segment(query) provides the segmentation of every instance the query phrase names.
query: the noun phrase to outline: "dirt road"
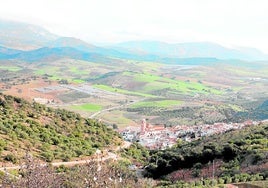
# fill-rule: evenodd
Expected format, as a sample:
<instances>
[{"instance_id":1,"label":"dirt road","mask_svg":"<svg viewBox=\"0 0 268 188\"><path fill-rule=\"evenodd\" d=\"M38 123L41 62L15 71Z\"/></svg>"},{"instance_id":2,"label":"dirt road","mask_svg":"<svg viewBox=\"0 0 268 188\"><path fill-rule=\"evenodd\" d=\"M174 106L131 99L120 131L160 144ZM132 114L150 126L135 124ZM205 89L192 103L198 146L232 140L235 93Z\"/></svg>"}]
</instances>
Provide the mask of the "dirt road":
<instances>
[{"instance_id":1,"label":"dirt road","mask_svg":"<svg viewBox=\"0 0 268 188\"><path fill-rule=\"evenodd\" d=\"M103 151L97 150L95 154L96 157L94 159L82 160L73 161L65 162L52 162L51 165L56 167L59 166L63 165L66 166L72 166L77 165L86 164L93 161L99 162L101 161L103 162L110 159L115 160L121 159L119 158L121 157L117 155L119 154L113 153L120 150L120 149L127 148L132 144L130 142L124 141L122 145L115 148L114 147L114 151L112 152ZM10 166L2 167L1 166L0 171L4 171L18 169L25 167L23 165L19 165L17 166ZM39 165L43 166L47 165L47 163L42 163Z\"/></svg>"}]
</instances>

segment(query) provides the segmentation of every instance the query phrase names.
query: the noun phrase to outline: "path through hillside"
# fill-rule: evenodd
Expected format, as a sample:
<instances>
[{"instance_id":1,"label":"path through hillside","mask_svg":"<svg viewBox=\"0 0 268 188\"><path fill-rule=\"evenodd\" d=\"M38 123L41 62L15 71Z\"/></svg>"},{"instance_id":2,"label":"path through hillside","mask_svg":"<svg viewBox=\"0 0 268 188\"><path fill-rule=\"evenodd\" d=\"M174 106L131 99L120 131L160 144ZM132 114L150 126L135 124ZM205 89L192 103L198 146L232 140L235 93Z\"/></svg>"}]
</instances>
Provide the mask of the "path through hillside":
<instances>
[{"instance_id":1,"label":"path through hillside","mask_svg":"<svg viewBox=\"0 0 268 188\"><path fill-rule=\"evenodd\" d=\"M62 165L67 166L72 166L77 165L86 164L93 161L96 162L101 161L103 162L110 159L115 160L121 159L119 158L121 157L117 155L119 154L113 153L120 150L121 149L128 148L131 144L130 142L124 141L124 143L120 146L115 147L113 151L114 152L104 152L106 151L101 152L102 151L98 150L99 152L96 152L96 158L92 159L83 160L79 160L66 162L55 162L49 163L53 166L57 167ZM1 166L0 171L5 171L9 170L20 169L24 167L23 165L20 165L16 166L10 166L2 167ZM47 165L47 163L42 163L39 165L43 166Z\"/></svg>"}]
</instances>

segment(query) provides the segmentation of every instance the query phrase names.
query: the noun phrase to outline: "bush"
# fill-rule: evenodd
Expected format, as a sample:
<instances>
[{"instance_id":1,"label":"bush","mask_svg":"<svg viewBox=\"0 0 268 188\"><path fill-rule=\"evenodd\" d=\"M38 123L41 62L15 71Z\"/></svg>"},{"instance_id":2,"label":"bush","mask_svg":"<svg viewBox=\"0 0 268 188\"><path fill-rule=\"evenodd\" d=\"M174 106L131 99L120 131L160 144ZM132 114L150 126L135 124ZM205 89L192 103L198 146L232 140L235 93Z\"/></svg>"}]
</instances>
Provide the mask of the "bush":
<instances>
[{"instance_id":1,"label":"bush","mask_svg":"<svg viewBox=\"0 0 268 188\"><path fill-rule=\"evenodd\" d=\"M65 162L66 162L70 161L71 157L72 157L70 153L64 153L61 155L61 159Z\"/></svg>"},{"instance_id":2,"label":"bush","mask_svg":"<svg viewBox=\"0 0 268 188\"><path fill-rule=\"evenodd\" d=\"M261 175L265 181L266 180L268 179L268 170L266 170L262 172Z\"/></svg>"},{"instance_id":3,"label":"bush","mask_svg":"<svg viewBox=\"0 0 268 188\"><path fill-rule=\"evenodd\" d=\"M17 159L16 156L13 155L13 154L9 154L5 156L4 159L4 160L14 163L14 164L17 163Z\"/></svg>"},{"instance_id":4,"label":"bush","mask_svg":"<svg viewBox=\"0 0 268 188\"><path fill-rule=\"evenodd\" d=\"M46 162L52 162L54 160L54 156L53 153L49 152L50 151L46 151L41 154L44 158Z\"/></svg>"},{"instance_id":5,"label":"bush","mask_svg":"<svg viewBox=\"0 0 268 188\"><path fill-rule=\"evenodd\" d=\"M0 155L1 153L6 147L6 142L4 140L0 140Z\"/></svg>"},{"instance_id":6,"label":"bush","mask_svg":"<svg viewBox=\"0 0 268 188\"><path fill-rule=\"evenodd\" d=\"M227 176L223 177L223 178L225 182L225 184L233 183L232 182L232 178L228 176Z\"/></svg>"},{"instance_id":7,"label":"bush","mask_svg":"<svg viewBox=\"0 0 268 188\"><path fill-rule=\"evenodd\" d=\"M260 153L256 153L253 157L252 164L256 164L260 161L261 161L265 158L264 154Z\"/></svg>"}]
</instances>

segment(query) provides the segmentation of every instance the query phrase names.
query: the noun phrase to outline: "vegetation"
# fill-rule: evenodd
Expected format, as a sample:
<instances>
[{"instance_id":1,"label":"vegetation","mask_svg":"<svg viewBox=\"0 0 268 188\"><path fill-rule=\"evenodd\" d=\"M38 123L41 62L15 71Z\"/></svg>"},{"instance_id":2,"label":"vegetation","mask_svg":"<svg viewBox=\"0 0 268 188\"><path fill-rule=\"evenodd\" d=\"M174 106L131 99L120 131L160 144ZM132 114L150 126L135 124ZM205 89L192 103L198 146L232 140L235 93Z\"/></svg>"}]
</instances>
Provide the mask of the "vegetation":
<instances>
[{"instance_id":1,"label":"vegetation","mask_svg":"<svg viewBox=\"0 0 268 188\"><path fill-rule=\"evenodd\" d=\"M45 101L52 106L62 105L87 115L91 112L100 111L105 113L96 113L103 122L109 122L115 130L127 125L138 125L140 119L146 118L153 124L162 124L166 126L183 125L193 125L212 124L216 122L236 122L248 120L268 120L268 89L267 80L268 70L266 61L227 60L212 58L176 58L173 52L179 53L176 49L164 58L158 56L167 50L160 44L151 42L150 46L159 50L153 53L136 53L132 49L127 52L90 46L80 40L68 38L55 42L56 37L39 28L35 31L41 31L47 39L41 37L30 32L26 40L18 31L35 28L22 26L8 33L7 42L21 48L27 43L27 48L48 45L51 47L27 51L19 51L1 47L0 91L8 94L20 96L30 99L38 98ZM116 155L109 150L116 150L122 141L120 135L102 123L81 117L81 115L61 109L53 109L37 103L30 103L20 98L0 94L0 161L3 165L16 167L20 164L21 168L9 171L0 171L0 187L130 187L223 187L224 184L246 182L267 187L268 177L268 123L262 124L237 131L230 131L225 134L203 138L189 143L179 140L175 147L165 150L149 151L137 143L121 150ZM88 165L67 167L54 167L54 161L78 160L83 158L89 161ZM102 160L97 160L87 157L101 150ZM157 181L140 178L142 169L132 170L143 166L146 177L158 179ZM100 90L83 89L87 84ZM206 47L199 44L199 48L207 52ZM16 40L12 41L12 33L17 35ZM25 152L30 155L24 161ZM116 162L111 159L121 159ZM50 162L44 166L44 161ZM102 107L108 108L102 111ZM191 136L196 137L194 132Z\"/></svg>"},{"instance_id":2,"label":"vegetation","mask_svg":"<svg viewBox=\"0 0 268 188\"><path fill-rule=\"evenodd\" d=\"M112 162L110 161L99 163L93 161L89 161L86 165L80 166L75 166L68 168L64 166L54 167L47 165L40 165L38 161L34 161L31 159L26 161L15 177L8 174L2 174L0 177L0 182L1 186L6 187L20 187L43 188L49 187L56 188L60 187L65 188L96 187L96 188L107 187L116 187L120 188L131 187L138 187L145 188L154 186L154 181L147 179L139 179L134 171L129 170L127 166L121 161L117 162Z\"/></svg>"},{"instance_id":3,"label":"vegetation","mask_svg":"<svg viewBox=\"0 0 268 188\"><path fill-rule=\"evenodd\" d=\"M264 124L262 125L254 126L241 130L229 132L225 134L208 137L189 143L180 142L176 147L162 151L150 151L150 160L146 169L148 177L158 178L163 177L166 175L170 174L169 178L173 181L182 180L186 180L203 177L212 178L213 173L217 178L222 178L228 183L228 177L231 178L230 182L234 181L242 181L244 172L250 176L245 178L247 180L251 178L261 180L267 178L268 160L267 156L268 154L268 124ZM260 177L254 177L257 173Z\"/></svg>"},{"instance_id":4,"label":"vegetation","mask_svg":"<svg viewBox=\"0 0 268 188\"><path fill-rule=\"evenodd\" d=\"M165 124L169 126L184 124L188 125L211 124L218 122L229 122L244 121L244 118L239 118L235 119L238 110L241 111L242 109L234 105L222 104L224 105L217 105L206 103L201 106L195 106L187 107L183 106L179 108L171 109L173 108L167 108L169 104L175 104L171 102L167 104L164 99L163 101L149 102L143 102L132 105L131 108L127 108L127 111L132 112L136 112L140 114L151 116L156 116L158 117L151 122L156 123L160 123ZM177 104L182 102L178 101L177 100ZM149 105L141 105L144 103Z\"/></svg>"},{"instance_id":5,"label":"vegetation","mask_svg":"<svg viewBox=\"0 0 268 188\"><path fill-rule=\"evenodd\" d=\"M8 161L15 163L28 151L38 158L43 159L50 162L56 159L67 161L75 157L88 156L94 153L97 148L102 148L111 145L118 145L121 141L118 134L103 124L89 119L84 119L78 114L64 110L58 109L53 109L37 103L29 103L20 98L0 94L0 134L1 140L0 144L1 160Z\"/></svg>"},{"instance_id":6,"label":"vegetation","mask_svg":"<svg viewBox=\"0 0 268 188\"><path fill-rule=\"evenodd\" d=\"M32 64L20 62L3 62L0 69L0 90L7 94L29 98L29 92L31 98L40 97L45 93L31 92L40 87L48 87L60 84L82 85L85 83L109 92L109 98L100 96L98 103L104 106L114 106L118 104L122 104L125 100L124 98L132 98L128 101L144 100L136 105L120 109L122 112L118 120L112 122L126 127L131 122L135 121L141 117L150 118L151 123L165 124L171 126L180 124L191 125L219 122L240 122L247 119L260 120L267 119L267 108L257 107L267 99L267 75L265 69L266 65L262 63L254 63L254 67L246 67L237 61L231 60L225 63L213 65L214 64L203 64L203 66L184 66L176 64L168 65L163 63L138 61L116 58L113 62L105 64L74 59L64 58L65 59L48 60L44 63L36 63ZM61 101L68 106L81 103L81 98L85 98L87 102L92 103L92 95L80 92L69 91L65 92L58 90L53 93L47 93L56 101ZM101 118L105 121L109 121L109 116L114 114L114 109L106 112ZM182 101L184 105L174 105L167 101ZM12 73L11 67L21 69ZM83 111L84 115L91 112ZM247 65L253 65L253 63L248 62ZM150 101L156 101L153 105ZM122 94L119 98L117 93ZM127 120L122 123L121 119Z\"/></svg>"},{"instance_id":7,"label":"vegetation","mask_svg":"<svg viewBox=\"0 0 268 188\"><path fill-rule=\"evenodd\" d=\"M132 108L148 107L169 107L176 106L182 104L182 101L172 100L161 100L157 101L147 101L136 103L133 105L132 104Z\"/></svg>"},{"instance_id":8,"label":"vegetation","mask_svg":"<svg viewBox=\"0 0 268 188\"><path fill-rule=\"evenodd\" d=\"M234 120L235 118L238 119L247 119L245 118L254 119L268 119L268 100L265 100L262 104L257 107L257 108L246 111L239 112L234 116Z\"/></svg>"},{"instance_id":9,"label":"vegetation","mask_svg":"<svg viewBox=\"0 0 268 188\"><path fill-rule=\"evenodd\" d=\"M98 85L94 85L94 87L108 91L121 93L124 94L133 95L145 97L155 97L155 96L148 94L138 92L130 91L118 88L111 87L106 85L102 85L96 84Z\"/></svg>"},{"instance_id":10,"label":"vegetation","mask_svg":"<svg viewBox=\"0 0 268 188\"><path fill-rule=\"evenodd\" d=\"M149 92L155 90L166 89L166 88L184 93L190 94L194 93L217 94L222 94L222 92L212 88L210 88L201 83L195 82L176 80L159 76L151 74L145 73L140 73L126 72L125 75L129 75L133 76L136 81L143 82L147 83L145 87L144 88L145 91Z\"/></svg>"},{"instance_id":11,"label":"vegetation","mask_svg":"<svg viewBox=\"0 0 268 188\"><path fill-rule=\"evenodd\" d=\"M133 158L136 163L140 163L144 165L148 159L149 157L149 151L145 148L139 144L137 143L132 144L129 148L127 148L123 149L121 152L122 157L128 158L132 160L133 162Z\"/></svg>"},{"instance_id":12,"label":"vegetation","mask_svg":"<svg viewBox=\"0 0 268 188\"><path fill-rule=\"evenodd\" d=\"M0 66L0 69L5 70L11 71L12 72L16 72L21 70L23 69L18 66Z\"/></svg>"},{"instance_id":13,"label":"vegetation","mask_svg":"<svg viewBox=\"0 0 268 188\"><path fill-rule=\"evenodd\" d=\"M84 104L82 105L76 105L71 107L74 109L84 111L88 111L92 112L99 111L102 109L102 106L95 104Z\"/></svg>"}]
</instances>

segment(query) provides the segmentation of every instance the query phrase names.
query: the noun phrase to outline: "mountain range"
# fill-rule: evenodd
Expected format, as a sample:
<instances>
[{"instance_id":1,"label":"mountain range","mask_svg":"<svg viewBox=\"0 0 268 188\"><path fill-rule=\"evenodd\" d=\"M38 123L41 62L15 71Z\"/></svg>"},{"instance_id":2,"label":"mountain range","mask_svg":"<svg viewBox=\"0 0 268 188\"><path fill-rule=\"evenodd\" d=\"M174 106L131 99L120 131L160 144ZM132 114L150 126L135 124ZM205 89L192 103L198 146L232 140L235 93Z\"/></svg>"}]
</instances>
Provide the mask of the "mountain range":
<instances>
[{"instance_id":1,"label":"mountain range","mask_svg":"<svg viewBox=\"0 0 268 188\"><path fill-rule=\"evenodd\" d=\"M17 22L13 21L0 20L0 45L5 47L17 49L22 50L31 50L39 48L44 46L49 42L57 39L59 37L56 35L51 33L45 29L39 26L34 25L26 23Z\"/></svg>"},{"instance_id":2,"label":"mountain range","mask_svg":"<svg viewBox=\"0 0 268 188\"><path fill-rule=\"evenodd\" d=\"M204 58L211 57L219 59L231 59L252 60L261 60L268 59L267 55L256 49L252 48L245 48L235 49L227 48L215 43L207 42L202 42L180 43L175 43L175 44L163 42L155 41L131 41L127 42L120 43L114 46L117 50L134 53L145 54L158 55L163 57L178 58L187 58L200 57Z\"/></svg>"},{"instance_id":3,"label":"mountain range","mask_svg":"<svg viewBox=\"0 0 268 188\"><path fill-rule=\"evenodd\" d=\"M118 58L138 60L149 61L156 61L166 63L193 64L205 62L217 62L220 60L229 60L231 59L253 61L260 60L267 60L268 56L257 49L249 48L245 48L233 49L224 47L218 44L206 42L202 42L182 43L174 44L156 41L132 41L120 43L102 47L90 44L80 39L72 37L62 37L52 33L39 26L23 23L11 21L0 20L0 59L14 59L29 62L42 61L52 59L65 58L79 59L98 62L102 61L107 62L111 61L111 58Z\"/></svg>"}]
</instances>

